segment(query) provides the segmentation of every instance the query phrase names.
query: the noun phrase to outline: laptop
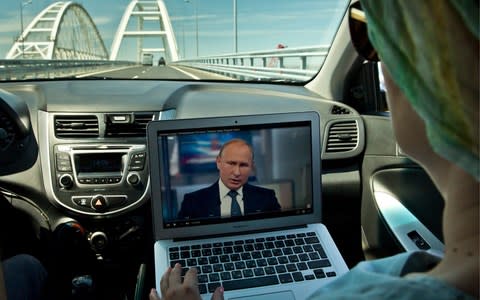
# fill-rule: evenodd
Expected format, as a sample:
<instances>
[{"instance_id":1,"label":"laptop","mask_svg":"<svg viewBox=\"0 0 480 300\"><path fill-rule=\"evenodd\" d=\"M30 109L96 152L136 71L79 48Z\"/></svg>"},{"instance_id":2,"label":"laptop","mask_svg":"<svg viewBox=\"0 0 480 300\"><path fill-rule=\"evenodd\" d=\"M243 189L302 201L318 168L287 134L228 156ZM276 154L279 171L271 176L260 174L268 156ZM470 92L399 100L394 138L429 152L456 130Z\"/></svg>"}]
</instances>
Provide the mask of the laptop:
<instances>
[{"instance_id":1,"label":"laptop","mask_svg":"<svg viewBox=\"0 0 480 300\"><path fill-rule=\"evenodd\" d=\"M316 290L346 272L348 268L327 229L321 222L322 211L321 188L321 145L320 118L317 112L295 112L242 116L233 116L167 120L150 122L147 129L149 166L151 177L152 212L155 239L154 252L156 287L160 292L159 281L168 267L180 262L184 273L191 267L197 267L201 299L210 299L215 288L222 284L225 290L225 299L304 299ZM214 197L219 197L213 202L220 205L219 196L195 192L218 186L219 176L216 161L221 145L233 139L240 139L251 146L254 159L254 166L249 174L247 184L274 193L278 209L268 208L247 212L247 203L253 196L246 197L246 184L244 188L244 210L242 215L233 217L215 208L207 214L199 214ZM189 198L189 214L185 214L187 203L185 198ZM192 200L192 194L203 195ZM257 199L258 204L265 199Z\"/></svg>"}]
</instances>

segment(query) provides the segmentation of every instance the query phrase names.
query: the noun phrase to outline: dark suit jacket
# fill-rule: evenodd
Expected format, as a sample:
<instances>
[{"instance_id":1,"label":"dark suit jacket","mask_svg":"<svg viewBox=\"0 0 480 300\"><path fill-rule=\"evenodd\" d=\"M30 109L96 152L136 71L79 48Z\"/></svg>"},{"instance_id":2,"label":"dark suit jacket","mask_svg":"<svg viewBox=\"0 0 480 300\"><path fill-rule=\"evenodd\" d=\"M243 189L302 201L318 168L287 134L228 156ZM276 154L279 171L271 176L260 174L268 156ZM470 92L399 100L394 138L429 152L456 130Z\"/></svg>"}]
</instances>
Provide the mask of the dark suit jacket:
<instances>
[{"instance_id":1,"label":"dark suit jacket","mask_svg":"<svg viewBox=\"0 0 480 300\"><path fill-rule=\"evenodd\" d=\"M197 218L220 217L220 202L218 181L210 186L184 195L184 199L181 205L181 208L178 214L178 218ZM244 215L261 212L265 212L280 211L281 208L273 190L251 185L247 183L243 187Z\"/></svg>"}]
</instances>

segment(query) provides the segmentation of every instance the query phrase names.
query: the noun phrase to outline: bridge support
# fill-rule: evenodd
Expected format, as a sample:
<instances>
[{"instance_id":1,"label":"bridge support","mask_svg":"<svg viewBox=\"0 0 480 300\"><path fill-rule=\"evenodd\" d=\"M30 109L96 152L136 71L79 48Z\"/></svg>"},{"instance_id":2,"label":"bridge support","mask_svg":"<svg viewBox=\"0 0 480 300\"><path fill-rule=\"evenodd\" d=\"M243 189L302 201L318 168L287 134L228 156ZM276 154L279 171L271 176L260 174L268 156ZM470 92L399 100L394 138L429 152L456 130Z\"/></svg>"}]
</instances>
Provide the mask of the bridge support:
<instances>
[{"instance_id":1,"label":"bridge support","mask_svg":"<svg viewBox=\"0 0 480 300\"><path fill-rule=\"evenodd\" d=\"M178 50L173 30L167 10L163 0L132 0L127 7L119 25L111 47L110 60L123 59L118 57L121 44L123 49L125 43L124 39L136 39L136 58L138 62L142 62L142 55L148 53L161 56L165 58L167 62L178 60Z\"/></svg>"}]
</instances>

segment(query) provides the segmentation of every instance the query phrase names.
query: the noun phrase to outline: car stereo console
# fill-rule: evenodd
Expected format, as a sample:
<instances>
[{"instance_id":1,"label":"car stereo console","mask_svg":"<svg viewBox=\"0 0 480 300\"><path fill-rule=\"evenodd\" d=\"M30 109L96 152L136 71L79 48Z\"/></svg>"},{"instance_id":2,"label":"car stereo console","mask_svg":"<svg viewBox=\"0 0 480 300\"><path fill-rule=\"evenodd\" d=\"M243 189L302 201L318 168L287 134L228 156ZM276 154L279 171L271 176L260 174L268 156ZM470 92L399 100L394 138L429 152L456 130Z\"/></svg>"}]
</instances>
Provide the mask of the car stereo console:
<instances>
[{"instance_id":1,"label":"car stereo console","mask_svg":"<svg viewBox=\"0 0 480 300\"><path fill-rule=\"evenodd\" d=\"M136 205L141 200L145 198L149 185L148 165L146 161L146 146L142 144L58 144L53 147L53 153L51 153L50 166L54 196L58 204L79 213L93 215L103 215L117 212Z\"/></svg>"}]
</instances>

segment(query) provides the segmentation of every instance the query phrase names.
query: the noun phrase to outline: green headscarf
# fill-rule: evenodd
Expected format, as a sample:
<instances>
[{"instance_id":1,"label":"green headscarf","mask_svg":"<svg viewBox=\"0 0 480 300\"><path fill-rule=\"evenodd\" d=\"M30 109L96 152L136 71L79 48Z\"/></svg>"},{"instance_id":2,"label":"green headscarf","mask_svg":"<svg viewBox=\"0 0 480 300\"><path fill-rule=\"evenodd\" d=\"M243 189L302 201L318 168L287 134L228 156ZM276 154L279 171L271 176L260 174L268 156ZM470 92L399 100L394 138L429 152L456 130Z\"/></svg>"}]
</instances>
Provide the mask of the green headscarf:
<instances>
[{"instance_id":1,"label":"green headscarf","mask_svg":"<svg viewBox=\"0 0 480 300\"><path fill-rule=\"evenodd\" d=\"M392 78L406 96L425 123L428 139L435 152L464 169L480 181L479 137L479 0L362 0L361 3L367 17L369 38L381 58L385 61Z\"/></svg>"}]
</instances>

